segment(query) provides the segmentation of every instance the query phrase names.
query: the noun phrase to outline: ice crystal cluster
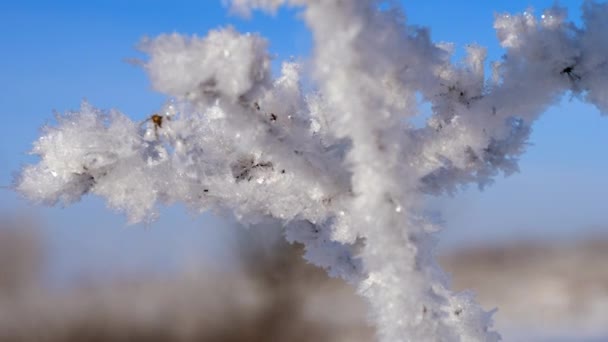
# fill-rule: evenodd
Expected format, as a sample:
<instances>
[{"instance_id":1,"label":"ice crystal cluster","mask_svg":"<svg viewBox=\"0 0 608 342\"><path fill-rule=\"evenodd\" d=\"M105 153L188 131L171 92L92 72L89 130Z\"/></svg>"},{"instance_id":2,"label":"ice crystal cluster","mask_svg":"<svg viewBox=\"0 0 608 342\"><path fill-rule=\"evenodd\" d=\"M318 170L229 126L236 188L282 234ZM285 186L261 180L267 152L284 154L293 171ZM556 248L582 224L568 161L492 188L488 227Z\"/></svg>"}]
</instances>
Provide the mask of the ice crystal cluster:
<instances>
[{"instance_id":1,"label":"ice crystal cluster","mask_svg":"<svg viewBox=\"0 0 608 342\"><path fill-rule=\"evenodd\" d=\"M486 50L471 44L463 61L452 62L452 46L432 42L427 29L407 25L403 11L392 2L365 0L232 0L231 9L246 15L252 10L276 11L279 6L298 6L314 38L313 58L304 65L286 61L279 76L273 77L266 39L255 34L241 34L231 27L214 30L203 37L168 34L144 41L143 49L149 56L144 66L155 89L167 95L168 103L146 122L134 122L118 111L101 111L88 104L59 117L57 125L46 127L32 151L41 158L38 164L25 167L15 187L31 199L51 204L75 202L88 192L105 198L110 207L126 212L132 222L153 218L157 205L180 202L197 211L213 210L228 211L248 225L276 219L284 225L286 239L304 244L306 260L351 283L369 303L370 316L380 341L499 341L499 335L491 329L491 314L480 309L470 294L450 292L448 278L436 264L433 254L435 225L424 209L423 197L453 192L465 184L487 185L496 174L514 172L535 119L567 93L593 104L603 113L608 113L608 5L588 1L583 3L583 25L578 27L567 20L566 9L555 6L536 16L530 11L517 15L496 15L494 27L506 55L493 65L493 75L486 75ZM419 98L431 104L432 114L422 127L411 122L418 113Z\"/></svg>"}]
</instances>

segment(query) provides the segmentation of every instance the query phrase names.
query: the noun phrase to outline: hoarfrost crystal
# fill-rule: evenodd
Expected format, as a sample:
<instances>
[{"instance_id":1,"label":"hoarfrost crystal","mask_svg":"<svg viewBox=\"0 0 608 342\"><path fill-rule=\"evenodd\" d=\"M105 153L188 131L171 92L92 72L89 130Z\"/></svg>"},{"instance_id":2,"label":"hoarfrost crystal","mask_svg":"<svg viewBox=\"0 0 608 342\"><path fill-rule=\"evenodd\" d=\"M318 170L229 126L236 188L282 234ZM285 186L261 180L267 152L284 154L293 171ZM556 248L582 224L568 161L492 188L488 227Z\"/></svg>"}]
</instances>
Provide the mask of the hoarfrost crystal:
<instances>
[{"instance_id":1,"label":"hoarfrost crystal","mask_svg":"<svg viewBox=\"0 0 608 342\"><path fill-rule=\"evenodd\" d=\"M583 6L583 28L566 21L566 10L556 6L544 12L539 21L530 10L521 15L497 15L494 27L507 55L493 66L493 77L485 76L486 52L481 46L469 46L464 61L452 64L449 44L434 44L425 28L407 26L402 10L377 1L303 0L236 0L231 3L236 12L246 14L257 8L273 12L281 5L299 6L315 40L310 79L314 80L315 92L305 92L299 83L303 68L294 63L283 63L282 74L273 80L266 40L256 34L241 34L232 28L217 29L203 38L172 34L145 41L143 47L150 57L145 66L154 87L171 98L159 115L139 125L116 111L105 113L85 103L79 111L60 116L55 127L47 127L33 147L41 162L23 169L16 188L31 199L49 203L72 203L88 192L106 198L110 206L126 212L133 223L153 217L158 203L182 202L198 212L210 209L231 210L244 224L278 220L284 225L286 240L305 244L307 260L350 282L369 301L370 315L381 341L497 341L500 336L491 330L491 314L482 310L470 294L450 292L448 278L433 258L435 223L424 214L423 196L455 192L462 184L488 185L499 172L508 174L517 170L517 158L523 152L534 120L568 91L608 113L608 5L586 1ZM432 115L422 128L410 123L417 112L417 95L431 104Z\"/></svg>"}]
</instances>

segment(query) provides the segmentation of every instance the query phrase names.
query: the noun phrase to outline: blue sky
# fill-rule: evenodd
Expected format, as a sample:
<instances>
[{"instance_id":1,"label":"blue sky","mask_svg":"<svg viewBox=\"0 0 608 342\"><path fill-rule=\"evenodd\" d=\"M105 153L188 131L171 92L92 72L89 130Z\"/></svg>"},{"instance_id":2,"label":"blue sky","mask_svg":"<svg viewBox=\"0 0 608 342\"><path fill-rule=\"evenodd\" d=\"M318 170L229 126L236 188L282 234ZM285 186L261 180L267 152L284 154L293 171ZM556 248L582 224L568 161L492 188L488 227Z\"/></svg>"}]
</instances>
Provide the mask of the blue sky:
<instances>
[{"instance_id":1,"label":"blue sky","mask_svg":"<svg viewBox=\"0 0 608 342\"><path fill-rule=\"evenodd\" d=\"M84 97L101 109L117 108L135 119L143 119L159 107L164 97L152 91L143 70L124 62L127 58L142 57L134 47L142 37L174 32L203 35L209 30L220 26L233 25L240 31L259 32L271 41L270 48L277 60L310 54L310 37L304 24L297 19L297 10L282 10L275 17L257 13L249 21L229 15L219 0L193 1L117 0L95 1L25 1L4 1L0 6L0 102L2 110L0 125L0 186L10 185L14 174L25 163L34 161L27 154L42 125L52 120L54 110L61 112L77 108ZM608 118L600 116L594 108L565 98L561 107L552 108L535 126L529 151L521 160L521 173L505 179L499 176L495 185L481 193L474 187L454 197L435 200L434 206L444 211L447 229L442 235L444 247L456 246L464 243L551 236L569 238L608 229L608 215L605 210L608 187ZM169 267L186 259L206 258L211 263L226 256L220 221L208 215L194 218L178 207L166 210L160 221L149 226L126 227L124 218L106 209L99 199L89 199L68 208L44 208L30 205L8 190L0 190L0 213L18 211L43 222L54 254L58 257L57 272L72 272L82 266L98 271L130 270L153 264ZM531 6L539 10L553 4L551 0L468 1L434 0L403 0L409 23L430 26L433 40L454 42L460 47L471 42L489 47L489 59L498 60L502 53L498 46L492 24L494 12L520 12ZM577 21L579 16L578 1L569 1L571 17Z\"/></svg>"}]
</instances>

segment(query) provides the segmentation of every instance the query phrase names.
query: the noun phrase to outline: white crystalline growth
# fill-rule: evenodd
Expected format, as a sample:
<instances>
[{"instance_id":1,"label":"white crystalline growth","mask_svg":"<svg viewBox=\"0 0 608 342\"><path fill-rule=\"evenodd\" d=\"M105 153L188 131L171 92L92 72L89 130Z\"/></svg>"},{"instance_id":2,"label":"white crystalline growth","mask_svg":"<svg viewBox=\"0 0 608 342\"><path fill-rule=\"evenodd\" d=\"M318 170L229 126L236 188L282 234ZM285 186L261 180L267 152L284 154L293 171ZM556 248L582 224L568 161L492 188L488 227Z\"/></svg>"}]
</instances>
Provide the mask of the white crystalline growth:
<instances>
[{"instance_id":1,"label":"white crystalline growth","mask_svg":"<svg viewBox=\"0 0 608 342\"><path fill-rule=\"evenodd\" d=\"M279 78L271 79L266 41L257 35L241 34L230 28L213 31L203 38L167 35L145 41L142 48L150 55L145 67L155 88L171 97L166 106L144 123L134 123L118 112L104 113L85 103L79 111L59 117L57 126L47 127L32 151L41 158L38 164L26 167L16 183L17 190L33 200L49 203L77 201L85 192L100 195L113 207L126 212L132 222L153 218L157 204L181 202L195 210L229 210L245 224L277 220L285 226L285 238L305 244L308 260L351 283L368 300L371 318L380 341L498 341L499 335L491 330L491 314L482 310L471 295L450 292L446 274L437 266L433 253L435 225L423 208L423 196L456 191L460 185L475 183L483 188L500 172L508 174L517 170L517 159L524 151L532 123L566 92L592 103L604 113L608 112L608 41L604 38L608 20L608 5L585 1L582 28L566 21L566 10L555 6L537 17L530 10L520 15L498 15L494 25L507 55L495 66L491 81L485 76L485 49L472 45L463 63L453 64L445 44L433 44L426 29L407 26L401 9L374 1L234 0L235 11L245 13L257 8L273 11L285 3L302 7L303 17L315 37L314 59L310 62L315 91L308 93L300 85L300 66L286 62ZM416 112L418 94L431 104L433 114L423 128L409 123Z\"/></svg>"},{"instance_id":2,"label":"white crystalline growth","mask_svg":"<svg viewBox=\"0 0 608 342\"><path fill-rule=\"evenodd\" d=\"M151 41L144 41L140 47L152 57L146 67L153 85L158 90L166 94L174 96L183 96L194 91L206 93L220 93L224 96L235 99L255 90L255 88L269 81L270 60L266 50L266 41L257 35L242 35L230 28L212 31L204 38L194 37L186 37L178 34L162 35Z\"/></svg>"}]
</instances>

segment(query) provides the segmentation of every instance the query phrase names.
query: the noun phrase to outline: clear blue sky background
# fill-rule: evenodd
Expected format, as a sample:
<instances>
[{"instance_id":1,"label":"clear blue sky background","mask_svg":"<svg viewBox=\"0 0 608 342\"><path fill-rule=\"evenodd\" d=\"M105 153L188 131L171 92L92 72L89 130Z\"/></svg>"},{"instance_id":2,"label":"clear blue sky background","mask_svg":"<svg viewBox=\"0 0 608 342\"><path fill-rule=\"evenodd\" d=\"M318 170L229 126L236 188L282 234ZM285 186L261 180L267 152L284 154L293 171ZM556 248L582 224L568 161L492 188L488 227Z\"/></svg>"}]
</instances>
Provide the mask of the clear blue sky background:
<instances>
[{"instance_id":1,"label":"clear blue sky background","mask_svg":"<svg viewBox=\"0 0 608 342\"><path fill-rule=\"evenodd\" d=\"M124 62L126 58L141 57L134 47L142 37L168 32L204 35L209 29L231 24L241 31L259 32L270 40L272 53L276 54L278 60L310 54L310 37L304 25L297 18L297 10L283 10L275 17L259 14L248 20L230 16L219 0L192 1L120 0L90 1L3 1L0 5L0 185L9 185L15 172L25 163L34 161L27 154L42 125L52 121L52 110L63 111L77 108L84 97L101 109L117 108L135 119L143 119L159 107L164 97L152 91L142 70ZM521 173L505 179L500 177L494 185L482 193L472 188L452 198L435 200L434 206L444 211L448 227L442 236L444 247L487 241L541 237L569 238L608 230L607 198L608 184L608 117L602 118L594 108L565 98L561 107L552 108L535 126L529 151L521 161ZM90 198L69 208L44 208L30 205L8 190L0 190L0 212L19 212L43 222L55 261L55 274L72 274L84 268L97 272L123 272L150 267L173 268L186 260L194 263L203 259L212 264L227 255L221 222L207 214L194 219L178 207L165 210L160 221L149 226L126 227L124 218L106 209L100 200ZM552 0L468 1L439 0L403 0L409 22L431 27L433 40L454 42L460 47L474 42L488 47L490 59L498 60L502 53L497 43L492 25L494 12L520 12L531 6L539 10L553 4ZM580 1L565 1L570 7L571 18L578 22Z\"/></svg>"}]
</instances>

